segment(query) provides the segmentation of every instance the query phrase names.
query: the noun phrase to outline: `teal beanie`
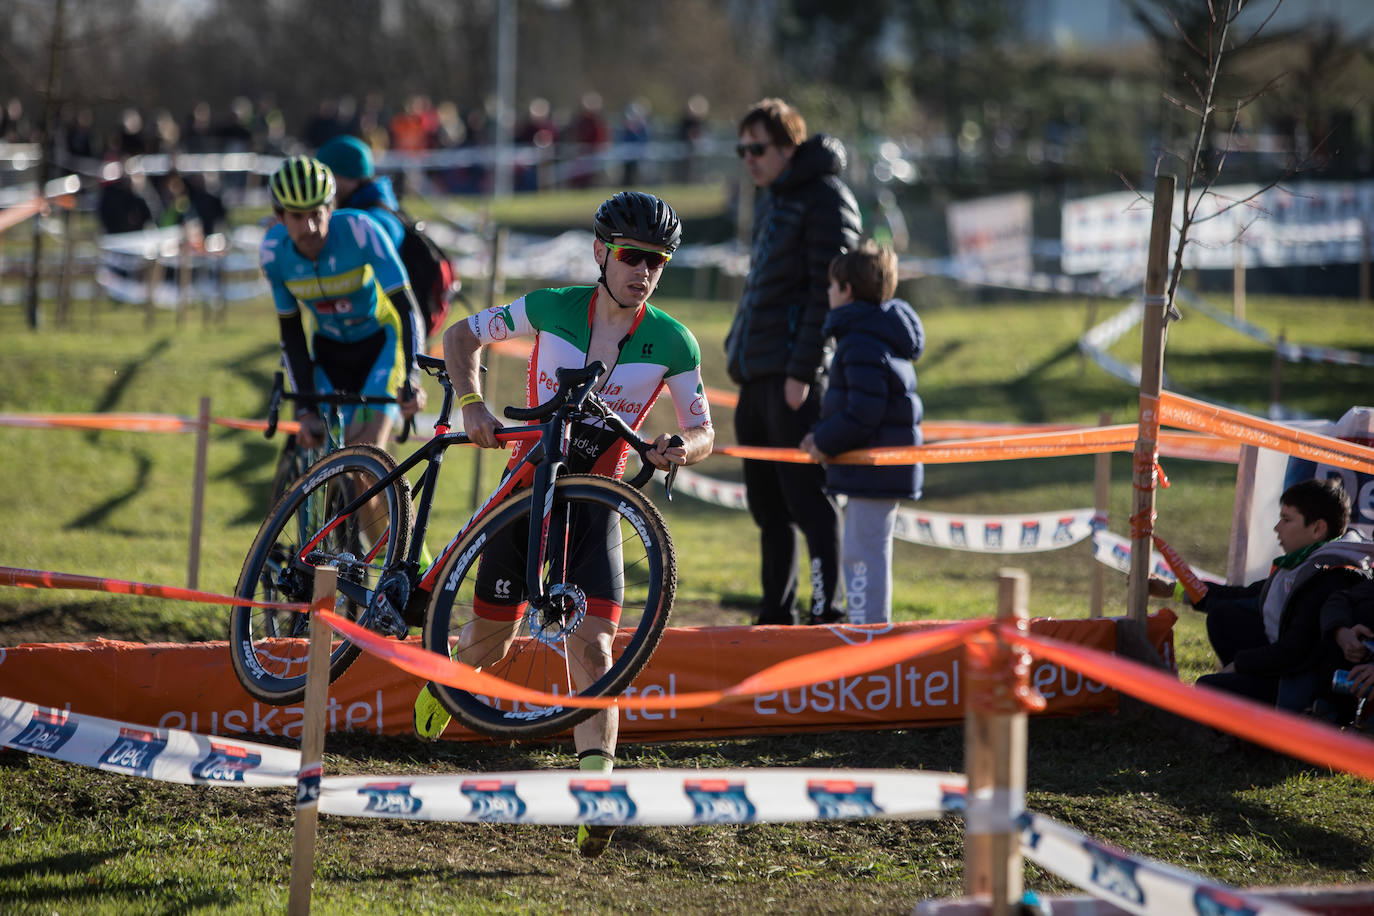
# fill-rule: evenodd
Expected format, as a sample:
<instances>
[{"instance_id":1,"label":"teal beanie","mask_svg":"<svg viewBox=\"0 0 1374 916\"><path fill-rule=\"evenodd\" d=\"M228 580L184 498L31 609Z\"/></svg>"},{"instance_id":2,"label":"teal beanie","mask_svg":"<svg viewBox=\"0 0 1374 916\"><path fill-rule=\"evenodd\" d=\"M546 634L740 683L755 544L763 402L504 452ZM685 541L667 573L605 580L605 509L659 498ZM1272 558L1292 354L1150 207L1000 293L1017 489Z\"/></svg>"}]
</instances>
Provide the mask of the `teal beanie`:
<instances>
[{"instance_id":1,"label":"teal beanie","mask_svg":"<svg viewBox=\"0 0 1374 916\"><path fill-rule=\"evenodd\" d=\"M339 135L320 145L315 157L330 168L336 176L352 179L364 179L374 177L375 170L372 152L366 143L356 137L349 135Z\"/></svg>"}]
</instances>

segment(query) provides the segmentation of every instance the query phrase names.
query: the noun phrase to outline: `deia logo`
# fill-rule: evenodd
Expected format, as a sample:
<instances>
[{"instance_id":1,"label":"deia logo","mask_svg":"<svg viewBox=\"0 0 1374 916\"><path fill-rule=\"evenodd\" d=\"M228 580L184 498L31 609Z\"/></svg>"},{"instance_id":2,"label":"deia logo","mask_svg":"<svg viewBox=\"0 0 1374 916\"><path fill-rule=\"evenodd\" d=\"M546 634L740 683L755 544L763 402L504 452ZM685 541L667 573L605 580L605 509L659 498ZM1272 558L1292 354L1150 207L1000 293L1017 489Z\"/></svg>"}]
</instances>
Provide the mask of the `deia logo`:
<instances>
[{"instance_id":1,"label":"deia logo","mask_svg":"<svg viewBox=\"0 0 1374 916\"><path fill-rule=\"evenodd\" d=\"M1136 878L1137 864L1125 855L1091 841L1084 841L1082 845L1092 859L1091 880L1093 884L1107 893L1138 906L1143 906L1145 902L1145 895Z\"/></svg>"},{"instance_id":2,"label":"deia logo","mask_svg":"<svg viewBox=\"0 0 1374 916\"><path fill-rule=\"evenodd\" d=\"M526 805L516 791L515 783L488 779L483 780L466 780L461 785L460 790L469 800L472 807L470 815L479 821L488 822L516 823L522 820L526 812Z\"/></svg>"},{"instance_id":3,"label":"deia logo","mask_svg":"<svg viewBox=\"0 0 1374 916\"><path fill-rule=\"evenodd\" d=\"M296 798L296 808L301 809L316 805L319 801L322 779L322 764L317 763L302 768L298 774Z\"/></svg>"},{"instance_id":4,"label":"deia logo","mask_svg":"<svg viewBox=\"0 0 1374 916\"><path fill-rule=\"evenodd\" d=\"M745 823L753 821L756 816L756 808L747 796L744 784L717 779L702 780L688 780L684 782L684 792L693 805L694 810L692 818L693 823Z\"/></svg>"},{"instance_id":5,"label":"deia logo","mask_svg":"<svg viewBox=\"0 0 1374 916\"><path fill-rule=\"evenodd\" d=\"M617 824L627 822L635 816L638 809L629 796L625 783L614 783L605 779L572 780L568 788L579 806L578 821L590 824Z\"/></svg>"},{"instance_id":6,"label":"deia logo","mask_svg":"<svg viewBox=\"0 0 1374 916\"><path fill-rule=\"evenodd\" d=\"M121 726L119 738L101 754L98 766L124 770L133 774L147 776L157 756L165 749L167 742L165 736L156 731Z\"/></svg>"},{"instance_id":7,"label":"deia logo","mask_svg":"<svg viewBox=\"0 0 1374 916\"><path fill-rule=\"evenodd\" d=\"M56 754L77 731L77 722L68 722L68 711L41 707L35 709L29 723L20 734L8 744L17 749L46 754Z\"/></svg>"},{"instance_id":8,"label":"deia logo","mask_svg":"<svg viewBox=\"0 0 1374 916\"><path fill-rule=\"evenodd\" d=\"M871 817L881 814L883 810L873 802L874 785L857 783L851 780L819 780L808 782L807 793L818 808L818 817L826 819Z\"/></svg>"},{"instance_id":9,"label":"deia logo","mask_svg":"<svg viewBox=\"0 0 1374 916\"><path fill-rule=\"evenodd\" d=\"M952 521L949 524L949 533L952 544L959 547L967 547L968 543L965 526L964 522Z\"/></svg>"},{"instance_id":10,"label":"deia logo","mask_svg":"<svg viewBox=\"0 0 1374 916\"><path fill-rule=\"evenodd\" d=\"M1014 823L1022 835L1022 842L1032 850L1037 850L1043 837L1042 833L1035 829L1033 816L1027 812L1021 812L1015 819Z\"/></svg>"},{"instance_id":11,"label":"deia logo","mask_svg":"<svg viewBox=\"0 0 1374 916\"><path fill-rule=\"evenodd\" d=\"M947 785L943 784L939 786L941 793L941 807L943 811L950 813L959 813L965 811L967 807L967 791L965 785Z\"/></svg>"},{"instance_id":12,"label":"deia logo","mask_svg":"<svg viewBox=\"0 0 1374 916\"><path fill-rule=\"evenodd\" d=\"M1022 523L1020 539L1020 548L1025 549L1034 548L1038 542L1039 538L1040 523L1035 521L1027 521Z\"/></svg>"},{"instance_id":13,"label":"deia logo","mask_svg":"<svg viewBox=\"0 0 1374 916\"><path fill-rule=\"evenodd\" d=\"M260 754L241 747L230 745L212 743L208 755L194 763L191 768L191 776L198 781L233 782L243 782L245 773L255 769L261 764L262 759Z\"/></svg>"},{"instance_id":14,"label":"deia logo","mask_svg":"<svg viewBox=\"0 0 1374 916\"><path fill-rule=\"evenodd\" d=\"M374 814L405 817L417 814L422 806L422 800L411 795L412 783L406 782L381 782L366 784L358 789L358 794L367 797L365 812Z\"/></svg>"},{"instance_id":15,"label":"deia logo","mask_svg":"<svg viewBox=\"0 0 1374 916\"><path fill-rule=\"evenodd\" d=\"M1052 538L1053 543L1057 545L1067 544L1072 542L1073 536L1071 528L1074 521L1073 517L1067 517L1058 519Z\"/></svg>"},{"instance_id":16,"label":"deia logo","mask_svg":"<svg viewBox=\"0 0 1374 916\"><path fill-rule=\"evenodd\" d=\"M1196 912L1201 916L1256 916L1260 911L1243 897L1231 891L1222 888L1198 887L1194 893L1193 902Z\"/></svg>"}]
</instances>

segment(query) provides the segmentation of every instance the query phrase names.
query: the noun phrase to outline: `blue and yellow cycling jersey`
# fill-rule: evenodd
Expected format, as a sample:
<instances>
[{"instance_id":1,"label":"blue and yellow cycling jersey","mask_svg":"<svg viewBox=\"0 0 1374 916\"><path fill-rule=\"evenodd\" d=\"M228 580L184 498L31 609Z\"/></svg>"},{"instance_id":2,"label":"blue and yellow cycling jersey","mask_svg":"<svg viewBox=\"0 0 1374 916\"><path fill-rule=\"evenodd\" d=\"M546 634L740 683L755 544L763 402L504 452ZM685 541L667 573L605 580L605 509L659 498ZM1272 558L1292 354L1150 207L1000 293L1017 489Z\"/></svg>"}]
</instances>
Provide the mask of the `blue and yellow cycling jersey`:
<instances>
[{"instance_id":1,"label":"blue and yellow cycling jersey","mask_svg":"<svg viewBox=\"0 0 1374 916\"><path fill-rule=\"evenodd\" d=\"M307 259L298 252L281 223L269 229L260 247L260 262L280 316L295 315L303 304L312 316L316 334L343 343L358 342L388 327L397 332L403 318L387 294L409 285L396 248L371 218L361 211L343 209L331 213L325 244L317 260Z\"/></svg>"}]
</instances>

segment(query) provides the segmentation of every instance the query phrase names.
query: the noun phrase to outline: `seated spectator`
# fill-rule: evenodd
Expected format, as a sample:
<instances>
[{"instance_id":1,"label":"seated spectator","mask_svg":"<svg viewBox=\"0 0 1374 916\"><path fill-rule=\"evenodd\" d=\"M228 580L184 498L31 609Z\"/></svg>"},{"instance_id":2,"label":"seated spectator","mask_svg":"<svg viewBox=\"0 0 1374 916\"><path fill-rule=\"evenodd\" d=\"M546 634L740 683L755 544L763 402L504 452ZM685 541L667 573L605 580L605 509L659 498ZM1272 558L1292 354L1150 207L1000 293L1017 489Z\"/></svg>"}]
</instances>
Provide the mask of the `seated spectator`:
<instances>
[{"instance_id":1,"label":"seated spectator","mask_svg":"<svg viewBox=\"0 0 1374 916\"><path fill-rule=\"evenodd\" d=\"M1319 695L1313 709L1316 714L1342 724L1354 723L1358 700L1368 698L1374 690L1374 655L1365 643L1374 638L1374 578L1370 578L1332 596L1321 609L1321 629L1323 641L1323 658L1319 668L1318 681ZM1337 671L1348 671L1349 692L1333 688L1333 679ZM1374 707L1368 707L1363 711L1366 719L1374 712Z\"/></svg>"},{"instance_id":2,"label":"seated spectator","mask_svg":"<svg viewBox=\"0 0 1374 916\"><path fill-rule=\"evenodd\" d=\"M1355 530L1347 531L1351 503L1338 478L1302 481L1288 488L1281 496L1279 519L1274 528L1284 554L1275 559L1270 576L1245 586L1211 585L1194 606L1207 615L1208 637L1223 667L1218 672L1198 678L1198 685L1232 692L1294 712L1306 711L1317 694L1321 656L1321 612L1329 597L1368 576L1369 558L1374 547ZM1174 595L1174 584L1151 576L1148 589L1155 598Z\"/></svg>"}]
</instances>

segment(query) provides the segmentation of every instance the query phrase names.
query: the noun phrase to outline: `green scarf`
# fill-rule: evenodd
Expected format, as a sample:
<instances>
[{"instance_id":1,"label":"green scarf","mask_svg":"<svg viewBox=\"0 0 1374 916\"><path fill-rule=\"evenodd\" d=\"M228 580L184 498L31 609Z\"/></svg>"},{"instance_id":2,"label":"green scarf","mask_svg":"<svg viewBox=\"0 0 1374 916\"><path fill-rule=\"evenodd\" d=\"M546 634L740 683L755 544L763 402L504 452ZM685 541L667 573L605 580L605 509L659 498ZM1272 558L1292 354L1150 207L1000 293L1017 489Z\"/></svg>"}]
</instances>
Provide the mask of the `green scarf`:
<instances>
[{"instance_id":1,"label":"green scarf","mask_svg":"<svg viewBox=\"0 0 1374 916\"><path fill-rule=\"evenodd\" d=\"M1331 542L1328 540L1315 542L1297 550L1280 556L1273 561L1273 567L1279 569L1293 569L1299 566L1313 552L1321 546Z\"/></svg>"}]
</instances>

